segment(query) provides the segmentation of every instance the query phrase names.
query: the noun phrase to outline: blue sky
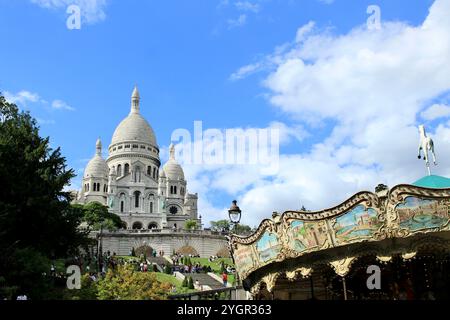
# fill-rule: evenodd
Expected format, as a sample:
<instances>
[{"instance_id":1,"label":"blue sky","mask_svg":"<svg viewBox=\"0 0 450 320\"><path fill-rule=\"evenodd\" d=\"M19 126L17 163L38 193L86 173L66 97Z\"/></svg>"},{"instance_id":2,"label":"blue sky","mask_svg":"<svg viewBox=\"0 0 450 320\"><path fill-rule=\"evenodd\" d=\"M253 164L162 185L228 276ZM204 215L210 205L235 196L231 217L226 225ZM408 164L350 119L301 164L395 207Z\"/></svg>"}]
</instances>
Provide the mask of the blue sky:
<instances>
[{"instance_id":1,"label":"blue sky","mask_svg":"<svg viewBox=\"0 0 450 320\"><path fill-rule=\"evenodd\" d=\"M274 211L300 208L302 204L313 210L335 205L361 189L373 189L377 183L393 184L418 180L426 171L416 158L418 136L414 126L425 123L437 146L439 158L435 173L449 176L450 161L443 155L450 141L448 94L450 87L448 44L450 29L446 23L432 24L441 19L448 6L444 1L423 0L419 1L273 0L143 1L139 0L0 0L0 36L3 44L0 57L0 91L40 120L43 135L50 135L52 146L60 146L70 165L81 175L87 160L93 156L96 138L100 135L106 148L116 126L129 113L129 100L134 84L138 84L141 95L141 111L155 130L160 148L166 150L174 129L185 128L192 131L194 120L202 120L204 128L266 128L275 122L283 125L286 137L281 146L280 172L270 176L259 175L257 170L242 167L186 168L189 191L200 194L200 209L206 223L226 216L225 210L233 198L237 198L244 212L243 222L255 225ZM83 20L80 30L68 30L66 8L71 2L82 6ZM368 5L380 6L382 29L378 33L365 30ZM430 33L421 29L428 18ZM241 72L245 66L250 66L251 73ZM79 176L73 183L79 185Z\"/></svg>"}]
</instances>

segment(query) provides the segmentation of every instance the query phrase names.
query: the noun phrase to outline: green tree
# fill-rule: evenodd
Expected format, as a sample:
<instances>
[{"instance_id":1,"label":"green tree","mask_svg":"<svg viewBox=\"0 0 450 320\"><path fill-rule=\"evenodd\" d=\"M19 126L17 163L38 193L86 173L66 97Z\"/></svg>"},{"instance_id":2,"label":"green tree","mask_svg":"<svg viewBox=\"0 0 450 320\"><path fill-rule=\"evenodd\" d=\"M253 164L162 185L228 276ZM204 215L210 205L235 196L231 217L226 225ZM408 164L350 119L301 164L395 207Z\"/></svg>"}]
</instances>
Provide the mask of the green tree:
<instances>
[{"instance_id":1,"label":"green tree","mask_svg":"<svg viewBox=\"0 0 450 320\"><path fill-rule=\"evenodd\" d=\"M0 95L0 176L2 180L0 184L0 274L3 278L3 286L17 289L11 294L15 295L21 292L28 295L33 299L45 298L48 291L43 282L48 281L42 275L42 269L49 269L48 258L65 257L76 252L80 245L88 243L87 234L78 228L83 218L81 211L71 207L70 203L72 199L71 194L63 189L70 184L70 179L74 177L74 171L67 168L65 159L61 154L60 148L52 149L49 145L49 138L42 138L39 134L39 128L34 120L28 112L20 112L17 106L6 101L4 97ZM18 260L35 265L31 269L21 266L17 267L27 269L28 275L18 276L15 269Z\"/></svg>"},{"instance_id":2,"label":"green tree","mask_svg":"<svg viewBox=\"0 0 450 320\"><path fill-rule=\"evenodd\" d=\"M118 266L117 270L109 270L104 278L99 280L97 285L98 291L97 296L99 300L157 300L166 299L171 287L170 283L162 283L157 280L155 273L141 272L135 271L133 267L129 265L124 266Z\"/></svg>"},{"instance_id":3,"label":"green tree","mask_svg":"<svg viewBox=\"0 0 450 320\"><path fill-rule=\"evenodd\" d=\"M387 185L383 184L378 184L375 189L375 192L378 193L389 189Z\"/></svg>"},{"instance_id":4,"label":"green tree","mask_svg":"<svg viewBox=\"0 0 450 320\"><path fill-rule=\"evenodd\" d=\"M188 283L188 289L194 289L194 287L193 278L189 276Z\"/></svg>"},{"instance_id":5,"label":"green tree","mask_svg":"<svg viewBox=\"0 0 450 320\"><path fill-rule=\"evenodd\" d=\"M229 231L230 229L230 222L227 220L219 220L217 221L212 221L210 222L211 226L211 230L220 232L223 231Z\"/></svg>"},{"instance_id":6,"label":"green tree","mask_svg":"<svg viewBox=\"0 0 450 320\"><path fill-rule=\"evenodd\" d=\"M168 274L172 274L172 267L170 265L166 265L164 268L164 273Z\"/></svg>"},{"instance_id":7,"label":"green tree","mask_svg":"<svg viewBox=\"0 0 450 320\"><path fill-rule=\"evenodd\" d=\"M188 287L188 278L189 277L185 276L182 282L182 287Z\"/></svg>"},{"instance_id":8,"label":"green tree","mask_svg":"<svg viewBox=\"0 0 450 320\"><path fill-rule=\"evenodd\" d=\"M222 273L226 272L225 262L222 260L220 263L220 273Z\"/></svg>"},{"instance_id":9,"label":"green tree","mask_svg":"<svg viewBox=\"0 0 450 320\"><path fill-rule=\"evenodd\" d=\"M89 275L87 273L81 276L81 289L75 290L71 290L67 289L65 290L64 299L67 300L97 300L97 296L98 292L97 283L92 280Z\"/></svg>"},{"instance_id":10,"label":"green tree","mask_svg":"<svg viewBox=\"0 0 450 320\"><path fill-rule=\"evenodd\" d=\"M195 220L190 219L185 222L185 228L188 230L193 230L197 229L198 225L197 221Z\"/></svg>"},{"instance_id":11,"label":"green tree","mask_svg":"<svg viewBox=\"0 0 450 320\"><path fill-rule=\"evenodd\" d=\"M227 232L229 231L236 234L241 235L246 235L250 233L251 233L252 229L250 226L242 224L238 224L233 227L231 225L229 221L227 220L220 220L216 221L212 221L210 222L211 226L211 230L220 232L224 231Z\"/></svg>"},{"instance_id":12,"label":"green tree","mask_svg":"<svg viewBox=\"0 0 450 320\"><path fill-rule=\"evenodd\" d=\"M86 224L89 230L98 230L102 229L111 230L116 230L122 226L122 222L119 216L115 214L108 211L108 207L98 202L91 202L83 206L81 205L74 205L77 209L81 206L84 214L83 220Z\"/></svg>"},{"instance_id":13,"label":"green tree","mask_svg":"<svg viewBox=\"0 0 450 320\"><path fill-rule=\"evenodd\" d=\"M242 224L238 224L233 228L232 232L239 235L247 235L251 233L252 232L252 228L250 226Z\"/></svg>"}]
</instances>

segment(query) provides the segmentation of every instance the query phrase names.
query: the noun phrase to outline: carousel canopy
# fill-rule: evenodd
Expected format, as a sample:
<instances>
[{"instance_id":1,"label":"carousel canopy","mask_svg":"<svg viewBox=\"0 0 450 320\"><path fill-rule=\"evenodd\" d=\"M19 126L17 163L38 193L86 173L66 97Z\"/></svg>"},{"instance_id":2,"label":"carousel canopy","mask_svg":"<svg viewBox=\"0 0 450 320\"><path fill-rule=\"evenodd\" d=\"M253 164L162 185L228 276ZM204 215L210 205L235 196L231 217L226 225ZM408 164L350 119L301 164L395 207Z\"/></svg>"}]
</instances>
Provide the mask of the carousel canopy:
<instances>
[{"instance_id":1,"label":"carousel canopy","mask_svg":"<svg viewBox=\"0 0 450 320\"><path fill-rule=\"evenodd\" d=\"M433 175L429 175L431 176L426 176L420 179L413 183L414 186L422 187L426 188L441 189L450 188L450 179L441 176Z\"/></svg>"}]
</instances>

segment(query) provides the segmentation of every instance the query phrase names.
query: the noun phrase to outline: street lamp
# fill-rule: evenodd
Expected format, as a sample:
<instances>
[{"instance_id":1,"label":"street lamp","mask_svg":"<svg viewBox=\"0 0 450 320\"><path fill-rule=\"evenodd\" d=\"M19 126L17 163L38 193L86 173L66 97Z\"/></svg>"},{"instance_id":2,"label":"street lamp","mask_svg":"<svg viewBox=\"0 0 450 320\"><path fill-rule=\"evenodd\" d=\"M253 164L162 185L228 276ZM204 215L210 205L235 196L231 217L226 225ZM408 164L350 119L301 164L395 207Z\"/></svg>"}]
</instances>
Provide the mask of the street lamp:
<instances>
[{"instance_id":1,"label":"street lamp","mask_svg":"<svg viewBox=\"0 0 450 320\"><path fill-rule=\"evenodd\" d=\"M237 205L237 201L233 200L230 208L228 211L230 223L233 225L233 231L236 231L236 227L239 223L241 218L241 211L239 207ZM240 286L240 278L237 272L237 270L235 274L236 276L236 284L234 285ZM233 251L230 246L231 252L231 257L234 265L236 266L235 259L234 261Z\"/></svg>"},{"instance_id":2,"label":"street lamp","mask_svg":"<svg viewBox=\"0 0 450 320\"><path fill-rule=\"evenodd\" d=\"M229 218L230 221L233 226L233 230L239 223L241 218L241 211L239 207L237 205L237 201L235 200L233 200L230 209L228 210Z\"/></svg>"}]
</instances>

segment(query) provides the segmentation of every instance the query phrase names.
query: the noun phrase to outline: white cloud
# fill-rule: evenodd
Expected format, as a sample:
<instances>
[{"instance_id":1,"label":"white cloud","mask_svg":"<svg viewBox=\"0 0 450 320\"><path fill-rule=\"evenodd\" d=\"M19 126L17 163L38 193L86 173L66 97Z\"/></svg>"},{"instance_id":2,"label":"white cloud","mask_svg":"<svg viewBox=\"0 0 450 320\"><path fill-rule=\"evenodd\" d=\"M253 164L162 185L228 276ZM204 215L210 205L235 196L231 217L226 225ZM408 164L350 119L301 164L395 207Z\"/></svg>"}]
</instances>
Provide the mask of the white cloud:
<instances>
[{"instance_id":1,"label":"white cloud","mask_svg":"<svg viewBox=\"0 0 450 320\"><path fill-rule=\"evenodd\" d=\"M58 110L64 110L73 111L76 110L65 102L61 100L53 100L51 106L51 108Z\"/></svg>"},{"instance_id":2,"label":"white cloud","mask_svg":"<svg viewBox=\"0 0 450 320\"><path fill-rule=\"evenodd\" d=\"M256 63L254 64L250 64L242 67L238 70L232 74L231 73L230 80L234 81L242 79L251 74L261 69L261 65L260 63Z\"/></svg>"},{"instance_id":3,"label":"white cloud","mask_svg":"<svg viewBox=\"0 0 450 320\"><path fill-rule=\"evenodd\" d=\"M295 140L299 142L303 141L304 139L309 137L310 133L303 127L305 126L299 125L289 126L284 123L277 121L273 121L275 122L271 122L268 128L271 129L279 129L280 145L288 144L292 141Z\"/></svg>"},{"instance_id":4,"label":"white cloud","mask_svg":"<svg viewBox=\"0 0 450 320\"><path fill-rule=\"evenodd\" d=\"M427 173L423 161L417 160L418 130L418 116L431 120L440 118L448 115L448 106L436 106L423 110L427 102L435 100L450 91L450 21L445 13L450 12L450 1L437 0L430 9L429 15L421 25L413 26L399 22L383 22L381 30L368 30L366 26L357 27L345 34L334 35L327 30L316 30L312 22L298 29L295 40L276 49L261 61L252 64L254 68L241 69L235 73L234 79L259 70L270 70L262 85L269 91L269 102L289 117L309 123L313 119L319 122L333 123L330 134L307 150L299 150L297 155L280 155L280 171L274 176L261 176L248 169L234 170L224 168L209 172L209 178L215 186L206 195L222 190L230 193L230 198L237 198L243 211L243 223L255 224L270 216L272 212L299 208L303 205L309 209L316 210L337 205L351 195L364 189L372 192L378 183L385 183L392 187L396 184L413 182ZM431 168L433 173L450 177L450 121L438 123L436 127L427 126L427 131L435 143L438 166Z\"/></svg>"},{"instance_id":5,"label":"white cloud","mask_svg":"<svg viewBox=\"0 0 450 320\"><path fill-rule=\"evenodd\" d=\"M246 14L242 14L236 19L228 19L228 21L227 21L229 29L237 27L241 27L244 26L247 20L247 16Z\"/></svg>"},{"instance_id":6,"label":"white cloud","mask_svg":"<svg viewBox=\"0 0 450 320\"><path fill-rule=\"evenodd\" d=\"M334 3L334 0L319 0L319 2L326 4L330 4Z\"/></svg>"},{"instance_id":7,"label":"white cloud","mask_svg":"<svg viewBox=\"0 0 450 320\"><path fill-rule=\"evenodd\" d=\"M315 26L315 22L311 21L305 25L301 27L297 30L296 38L296 42L299 43L303 42L304 39L305 41L305 37L309 35L313 31Z\"/></svg>"},{"instance_id":8,"label":"white cloud","mask_svg":"<svg viewBox=\"0 0 450 320\"><path fill-rule=\"evenodd\" d=\"M448 117L450 116L450 106L442 104L434 104L421 113L421 117L425 119L426 120L434 120L439 118Z\"/></svg>"},{"instance_id":9,"label":"white cloud","mask_svg":"<svg viewBox=\"0 0 450 320\"><path fill-rule=\"evenodd\" d=\"M66 10L68 6L73 5L77 5L80 7L82 19L88 23L95 23L101 21L103 21L106 17L105 11L104 11L107 4L107 0L31 0L31 2L40 6L44 8L53 9L62 9Z\"/></svg>"},{"instance_id":10,"label":"white cloud","mask_svg":"<svg viewBox=\"0 0 450 320\"><path fill-rule=\"evenodd\" d=\"M235 3L235 6L238 10L243 11L249 11L255 13L259 12L260 8L260 5L256 3L254 3L247 1L239 1Z\"/></svg>"},{"instance_id":11,"label":"white cloud","mask_svg":"<svg viewBox=\"0 0 450 320\"><path fill-rule=\"evenodd\" d=\"M38 124L43 125L53 124L57 123L53 120L49 119L36 118L36 119L38 123Z\"/></svg>"},{"instance_id":12,"label":"white cloud","mask_svg":"<svg viewBox=\"0 0 450 320\"><path fill-rule=\"evenodd\" d=\"M7 91L4 92L5 99L9 102L12 103L26 106L28 101L33 103L38 102L41 100L40 96L36 93L31 92L26 90L22 90L15 94Z\"/></svg>"}]
</instances>

